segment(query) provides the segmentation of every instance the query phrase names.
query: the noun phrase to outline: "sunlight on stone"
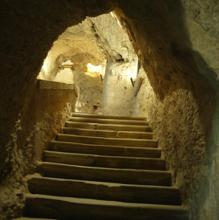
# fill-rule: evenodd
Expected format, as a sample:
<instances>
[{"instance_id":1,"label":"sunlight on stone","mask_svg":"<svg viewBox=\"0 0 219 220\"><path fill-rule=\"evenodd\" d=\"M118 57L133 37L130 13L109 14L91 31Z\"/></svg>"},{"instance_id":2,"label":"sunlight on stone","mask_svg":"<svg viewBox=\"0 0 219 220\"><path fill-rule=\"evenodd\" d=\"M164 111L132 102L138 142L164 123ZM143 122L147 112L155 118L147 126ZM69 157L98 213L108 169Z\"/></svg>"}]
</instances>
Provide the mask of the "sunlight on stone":
<instances>
[{"instance_id":1,"label":"sunlight on stone","mask_svg":"<svg viewBox=\"0 0 219 220\"><path fill-rule=\"evenodd\" d=\"M94 65L90 63L88 63L87 66L87 72L86 70L85 74L92 77L99 77L101 75L103 79L105 71L105 66L101 65Z\"/></svg>"},{"instance_id":2,"label":"sunlight on stone","mask_svg":"<svg viewBox=\"0 0 219 220\"><path fill-rule=\"evenodd\" d=\"M49 56L47 56L44 60L42 67L38 76L37 79L46 80L49 78L49 74L47 73L49 73L50 65Z\"/></svg>"},{"instance_id":3,"label":"sunlight on stone","mask_svg":"<svg viewBox=\"0 0 219 220\"><path fill-rule=\"evenodd\" d=\"M63 67L61 68L64 68L59 71L54 79L54 81L59 82L65 83L72 84L74 83L73 76L72 68L73 64L70 60L66 60L68 61L63 62L61 66Z\"/></svg>"}]
</instances>

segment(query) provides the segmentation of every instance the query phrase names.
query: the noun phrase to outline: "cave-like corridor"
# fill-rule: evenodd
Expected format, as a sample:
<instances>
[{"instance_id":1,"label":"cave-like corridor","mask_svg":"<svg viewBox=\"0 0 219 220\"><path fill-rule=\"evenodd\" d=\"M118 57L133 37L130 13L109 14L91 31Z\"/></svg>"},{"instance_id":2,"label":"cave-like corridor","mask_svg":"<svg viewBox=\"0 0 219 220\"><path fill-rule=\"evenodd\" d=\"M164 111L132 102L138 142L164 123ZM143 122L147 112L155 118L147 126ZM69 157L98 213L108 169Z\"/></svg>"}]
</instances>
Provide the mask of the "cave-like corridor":
<instances>
[{"instance_id":1,"label":"cave-like corridor","mask_svg":"<svg viewBox=\"0 0 219 220\"><path fill-rule=\"evenodd\" d=\"M202 220L219 220L219 193L219 127L218 81L219 71L219 2L215 0L156 0L152 1L116 0L81 0L51 1L3 0L0 7L1 23L0 50L1 63L0 86L0 219L95 219Z\"/></svg>"}]
</instances>

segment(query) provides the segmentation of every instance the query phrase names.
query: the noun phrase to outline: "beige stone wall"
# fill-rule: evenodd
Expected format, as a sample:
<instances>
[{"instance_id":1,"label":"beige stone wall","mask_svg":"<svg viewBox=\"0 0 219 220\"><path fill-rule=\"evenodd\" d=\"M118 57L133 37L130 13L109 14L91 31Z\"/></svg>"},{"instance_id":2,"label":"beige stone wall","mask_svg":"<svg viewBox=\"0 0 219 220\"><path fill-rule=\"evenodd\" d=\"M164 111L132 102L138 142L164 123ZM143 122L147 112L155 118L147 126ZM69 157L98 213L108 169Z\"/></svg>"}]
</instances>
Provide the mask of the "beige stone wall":
<instances>
[{"instance_id":1,"label":"beige stone wall","mask_svg":"<svg viewBox=\"0 0 219 220\"><path fill-rule=\"evenodd\" d=\"M133 61L135 62L123 63L115 63L110 65L108 72L107 72L104 80L103 103L103 113L106 115L110 115L131 116L132 114L132 107L133 95L134 89L131 80L132 76L134 81L136 79L133 76L137 75L137 60Z\"/></svg>"},{"instance_id":2,"label":"beige stone wall","mask_svg":"<svg viewBox=\"0 0 219 220\"><path fill-rule=\"evenodd\" d=\"M35 165L38 160L41 160L43 150L47 147L49 141L54 138L63 126L66 119L74 108L75 98L72 85L63 84L59 83L42 81L37 81L26 101L24 110L20 113L13 130L10 141L7 146L8 156L6 163L8 168L4 172L10 172L10 175L0 184L0 219L12 219L22 207L24 198L25 187L23 177L27 174L34 172Z\"/></svg>"},{"instance_id":3,"label":"beige stone wall","mask_svg":"<svg viewBox=\"0 0 219 220\"><path fill-rule=\"evenodd\" d=\"M218 107L213 119L213 130L211 130L213 110L215 106L215 92L211 87L218 88L217 76L218 72L218 1L212 0L158 0L154 1L116 0L116 7L124 11L120 13L122 25L128 28L137 52L146 71L151 86L154 99L144 96L150 106L145 112L149 115L149 119L159 137L171 167L178 170L177 181L182 187L186 200L190 202L194 220L205 219L216 220L218 216L218 187ZM0 176L3 181L3 172L9 174L7 164L11 150L8 143L15 127L19 127L19 112L23 111L27 99L34 84L35 79L40 70L44 59L54 40L69 26L79 23L87 16L94 16L106 12L111 8L110 1L97 0L83 1L52 1L48 0L31 2L26 0L18 1L14 0L8 1L2 0L0 10L1 18L0 55L1 64L0 85L0 151ZM4 198L10 198L11 191L9 190ZM20 184L19 181L13 184Z\"/></svg>"},{"instance_id":4,"label":"beige stone wall","mask_svg":"<svg viewBox=\"0 0 219 220\"><path fill-rule=\"evenodd\" d=\"M192 219L217 219L218 195L217 191L218 185L216 167L218 159L216 158L218 146L217 141L218 132L212 133L212 125L218 122L213 120L215 108L216 90L218 83L214 81L217 75L217 65L213 54L218 54L216 39L217 28L212 20L217 20L218 3L214 1L169 1L165 1L142 2L138 4L132 0L128 6L125 1L119 1L123 9L124 16L119 12L126 26L130 28L130 33L135 44L136 51L140 51L140 57L144 68L147 73L147 77L139 93L135 107L135 112L147 116L154 129L156 134L159 139L159 143L163 150L163 156L167 159L175 180L177 184L181 187L185 204L190 207ZM215 140L210 142L212 134Z\"/></svg>"},{"instance_id":5,"label":"beige stone wall","mask_svg":"<svg viewBox=\"0 0 219 220\"><path fill-rule=\"evenodd\" d=\"M0 14L2 15L1 24L1 32L0 43L3 47L0 51L1 64L0 85L1 89L0 110L0 148L1 152L0 159L0 175L3 179L2 174L5 158L8 157L6 146L9 140L16 121L18 120L18 115L22 108L29 93L40 70L46 56L53 43L66 28L82 21L87 15L94 16L109 10L111 6L102 1L89 1L84 4L79 1L62 1L52 2L49 0L43 2L34 2L30 7L30 2L25 0L19 1L12 0L10 2L3 0L0 10Z\"/></svg>"},{"instance_id":6,"label":"beige stone wall","mask_svg":"<svg viewBox=\"0 0 219 220\"><path fill-rule=\"evenodd\" d=\"M173 173L174 181L182 190L184 199L188 199L195 188L191 188L189 187L196 187L189 184L196 184L195 181L200 180L206 175L206 168L204 164L207 152L206 148L207 144L206 136L200 116L199 107L193 94L187 89L179 89L171 93L161 100L157 97L145 73L145 77L142 86L136 98L134 106L134 115L145 116L149 121L154 129L154 130L159 141L159 145L163 151L163 156L166 158Z\"/></svg>"},{"instance_id":7,"label":"beige stone wall","mask_svg":"<svg viewBox=\"0 0 219 220\"><path fill-rule=\"evenodd\" d=\"M138 58L128 34L126 28L124 28L114 12L98 16L90 19L94 23L95 29L100 38L101 46L107 51L108 57L108 64L105 75L103 89L103 113L107 115L124 115L128 116L132 114L132 109L133 89L131 77L134 81L137 74L138 68Z\"/></svg>"},{"instance_id":8,"label":"beige stone wall","mask_svg":"<svg viewBox=\"0 0 219 220\"><path fill-rule=\"evenodd\" d=\"M103 91L103 82L100 76L94 77L87 75L83 72L75 72L74 75L76 89L77 97L75 108L75 112L81 112L95 114L101 114L103 111L102 101Z\"/></svg>"},{"instance_id":9,"label":"beige stone wall","mask_svg":"<svg viewBox=\"0 0 219 220\"><path fill-rule=\"evenodd\" d=\"M152 86L151 85L145 72L141 71L144 76L144 80L141 88L136 98L133 103L134 110L133 111L135 116L143 116L147 118L154 130L156 137L159 141L159 147L161 147L163 152L162 156L166 158L173 175L175 184L181 188L184 204L189 206L191 213L193 219L212 219L216 220L218 216L218 212L217 207L219 195L218 187L219 179L217 174L218 162L218 109L215 114L214 119L214 129L206 134L203 123L201 116L200 118L201 111L196 99L190 90L186 89L179 89L173 92L161 100L157 97ZM210 120L212 103L205 104L209 107L209 114L206 113L207 120Z\"/></svg>"}]
</instances>

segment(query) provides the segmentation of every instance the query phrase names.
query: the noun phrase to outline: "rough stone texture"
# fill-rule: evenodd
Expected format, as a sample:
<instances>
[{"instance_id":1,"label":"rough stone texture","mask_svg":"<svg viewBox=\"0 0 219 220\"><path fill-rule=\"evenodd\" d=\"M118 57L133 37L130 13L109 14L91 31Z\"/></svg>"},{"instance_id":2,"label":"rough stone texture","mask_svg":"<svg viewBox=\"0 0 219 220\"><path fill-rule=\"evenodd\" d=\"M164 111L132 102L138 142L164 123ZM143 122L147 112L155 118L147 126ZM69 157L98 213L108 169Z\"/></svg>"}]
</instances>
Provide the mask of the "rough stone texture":
<instances>
[{"instance_id":1,"label":"rough stone texture","mask_svg":"<svg viewBox=\"0 0 219 220\"><path fill-rule=\"evenodd\" d=\"M218 78L219 74L219 63L218 59L214 59L218 56L219 50L219 44L218 40L219 32L219 25L218 27L219 19L219 4L217 0L205 0L207 1L200 0L190 1L182 0L182 6L184 10L185 18L185 23L188 31L188 35L192 44L192 48L194 57L199 70L202 74L209 75L213 78Z\"/></svg>"},{"instance_id":2,"label":"rough stone texture","mask_svg":"<svg viewBox=\"0 0 219 220\"><path fill-rule=\"evenodd\" d=\"M103 83L98 74L97 77L93 77L90 75L86 75L88 63L97 66L101 65L104 69L105 64L106 56L102 48L100 48L97 36L99 34L94 30L93 26L94 24L88 16L84 21L76 25L67 28L58 38L53 44L44 61L44 63L38 76L42 79L56 81L58 73L60 79L64 80L64 76L65 72L63 71L61 66L64 61L67 60L71 61L73 63L72 70L72 79L76 87L77 99L75 111L77 112L98 113L102 112L102 97ZM105 15L110 17L110 14Z\"/></svg>"},{"instance_id":3,"label":"rough stone texture","mask_svg":"<svg viewBox=\"0 0 219 220\"><path fill-rule=\"evenodd\" d=\"M70 114L74 106L75 98L74 94L71 89L57 89L55 85L51 85L49 89L41 89L40 80L35 85L31 94L29 94L29 98L26 102L24 110L20 116L16 123L15 129L12 135L12 138L8 144L7 149L10 153L10 157L8 159L10 166L10 174L7 179L5 179L0 187L0 219L11 219L21 209L25 191L24 182L22 178L26 173L33 172L36 161L41 159L43 150L49 142L63 126L66 119ZM50 84L56 84L51 82L50 82Z\"/></svg>"},{"instance_id":4,"label":"rough stone texture","mask_svg":"<svg viewBox=\"0 0 219 220\"><path fill-rule=\"evenodd\" d=\"M65 2L57 1L32 2L31 6L29 1L25 0L19 1L13 0L9 2L5 0L1 2L0 12L1 16L1 35L0 44L4 45L0 51L1 65L0 85L1 89L1 95L0 104L1 108L0 121L0 138L1 153L0 157L1 177L2 175L2 170L7 171L6 159L9 155L5 146L8 142L10 138L20 111L21 111L26 98L42 65L44 59L52 44L57 37L69 26L76 24L84 19L86 15L94 16L101 12L109 10L111 6L110 6L103 1L74 1L70 0Z\"/></svg>"},{"instance_id":5,"label":"rough stone texture","mask_svg":"<svg viewBox=\"0 0 219 220\"><path fill-rule=\"evenodd\" d=\"M73 65L72 69L74 77L74 81L78 95L75 112L99 113L104 112L104 114L115 115L130 115L133 95L133 87L131 81L132 75L136 75L137 70L138 60L132 44L126 31L121 25L119 20L113 12L94 17L88 17L82 22L66 29L53 44L45 59L38 77L42 79L56 81L57 75L59 76L59 80L67 80L67 76L64 76L65 72L61 68L62 63L66 60L71 61ZM87 64L100 65L104 68L106 58L111 59L112 61L105 75L103 92L103 83L100 77L92 77L84 74L87 72Z\"/></svg>"},{"instance_id":6,"label":"rough stone texture","mask_svg":"<svg viewBox=\"0 0 219 220\"><path fill-rule=\"evenodd\" d=\"M217 190L217 179L215 169L217 159L213 160L213 167L209 152L210 149L214 148L212 153L215 154L215 147L209 144L209 138L211 135L211 122L215 104L215 92L212 88L216 83L209 84L208 78L212 82L216 74L211 70L211 65L214 61L207 63L203 66L204 56L199 54L199 61L193 47L196 39L197 51L199 46L197 42L202 42L203 33L197 30L195 35L193 31L193 39L189 37L192 34L185 24L183 6L179 1L166 1L165 3L160 1L156 1L152 3L146 2L141 6L134 3L129 5L124 12L130 18L125 20L131 28L132 37L135 39L135 46L141 50L141 57L148 76L145 79L137 98L135 111L137 115L142 115L146 116L153 126L159 139L160 146L163 148L165 158L169 161L169 165L173 172L177 184L181 187L183 194L185 203L190 206L192 219L218 219L218 212L216 209L218 201ZM205 33L209 39L205 39L205 44L218 47L213 41L209 42L211 32L215 32L216 27L212 24L208 33ZM203 67L201 72L199 63ZM191 1L185 1L190 5ZM134 12L138 10L138 15ZM198 74L202 73L205 77ZM210 169L212 172L209 177Z\"/></svg>"},{"instance_id":7,"label":"rough stone texture","mask_svg":"<svg viewBox=\"0 0 219 220\"><path fill-rule=\"evenodd\" d=\"M131 41L125 27L123 28L119 20L116 16L112 11L110 14L104 14L90 19L94 23L94 28L99 36L99 41L100 45L108 58L108 62L106 67L106 71L104 79L103 92L103 113L107 115L131 115L132 108L133 88L131 80L131 76L135 80L138 68L138 59Z\"/></svg>"},{"instance_id":8,"label":"rough stone texture","mask_svg":"<svg viewBox=\"0 0 219 220\"><path fill-rule=\"evenodd\" d=\"M107 52L104 52L112 58L110 59L118 59L118 58L122 59L127 62L129 61L130 62L134 59L136 59L136 54L134 50L133 46L127 33L125 28L121 25L120 20L119 20L114 12L109 13L111 14L104 14L90 19L93 22L95 31L98 33L100 40L99 38L100 46L104 49L102 50Z\"/></svg>"},{"instance_id":9,"label":"rough stone texture","mask_svg":"<svg viewBox=\"0 0 219 220\"><path fill-rule=\"evenodd\" d=\"M200 119L198 107L191 91L184 89L180 89L165 97L161 102L156 96L146 76L145 79L137 97L136 104L135 114L139 115L146 116L156 131L156 135L159 140L159 145L163 150L163 155L168 161L177 185L181 188L183 195L184 203L191 205L193 208L193 218L197 219L197 210L195 207L197 204L197 200L201 202L202 192L198 195L201 186L206 185L208 176L207 171L206 157L207 151L207 145L206 134L204 130Z\"/></svg>"},{"instance_id":10,"label":"rough stone texture","mask_svg":"<svg viewBox=\"0 0 219 220\"><path fill-rule=\"evenodd\" d=\"M217 95L217 105L213 120L213 127L207 147L206 162L206 173L207 179L204 183L202 189L202 195L195 200L201 201L197 204L194 204L194 212L199 209L200 213L195 218L203 220L206 219L217 220L219 217L219 212L217 207L219 206L219 178L218 171L219 157L218 120L218 102L219 98L218 94L219 83L218 85L219 67L219 60L215 57L219 57L219 42L218 38L219 34L219 28L218 24L219 20L219 2L212 0L197 0L193 1L182 1L182 5L185 13L185 20L192 46L194 59L197 65L199 72L208 77L216 89Z\"/></svg>"},{"instance_id":11,"label":"rough stone texture","mask_svg":"<svg viewBox=\"0 0 219 220\"><path fill-rule=\"evenodd\" d=\"M45 59L44 64L41 70L40 74L44 79L49 80L53 80L57 73L63 61L67 60L67 59L72 61L74 71L79 72L86 72L88 63L92 63L94 65L99 65L105 63L105 55L97 43L97 39L95 35L95 31L93 29L93 24L88 17L83 22L68 28L63 32L53 44Z\"/></svg>"},{"instance_id":12,"label":"rough stone texture","mask_svg":"<svg viewBox=\"0 0 219 220\"><path fill-rule=\"evenodd\" d=\"M95 114L99 114L102 113L102 104L103 86L103 82L101 78L97 76L98 77L92 77L83 73L84 72L80 72L76 73L75 71L74 76L77 93L78 94L77 101L75 107L75 112L83 112Z\"/></svg>"},{"instance_id":13,"label":"rough stone texture","mask_svg":"<svg viewBox=\"0 0 219 220\"><path fill-rule=\"evenodd\" d=\"M161 102L156 96L148 80L146 74L143 84L135 101L134 115L143 116L147 117L156 130L156 135L159 140L159 145L163 150L163 156L165 156L169 162L169 165L175 177L176 184L180 187L183 193L184 203L190 205L193 219L218 219L218 178L217 174L218 158L218 150L213 142L218 143L217 130L213 131L213 136L216 135L215 140L211 140L209 145L206 139L206 135L204 131L200 120L198 107L190 91L181 89L173 93ZM215 121L218 122L218 115ZM199 214L198 210L202 210Z\"/></svg>"},{"instance_id":14,"label":"rough stone texture","mask_svg":"<svg viewBox=\"0 0 219 220\"><path fill-rule=\"evenodd\" d=\"M215 94L211 87L219 87L215 79L218 74L218 28L218 0L165 0L148 1L124 0L117 0L117 12L120 16L122 25L128 29L134 43L137 52L147 73L151 88L151 93L155 98L149 98L147 113L151 122L160 138L160 143L164 148L165 156L172 168L179 171L176 180L182 188L186 199L192 208L192 215L194 220L205 219L218 220L218 190L219 186L218 179L218 106L214 117L212 133L211 128ZM1 32L0 43L2 47L0 53L1 64L0 85L1 89L0 110L0 144L1 148L0 163L1 170L8 171L7 160L12 151L8 150L6 146L16 125L19 113L23 109L29 90L33 86L34 80L42 65L43 60L55 39L68 27L82 21L86 15L95 15L103 13L109 9L108 1L72 1L52 1L48 0L30 2L26 0L17 1L13 0L9 1L4 0L1 2L0 13ZM210 86L208 79L212 82ZM172 154L168 153L168 148Z\"/></svg>"},{"instance_id":15,"label":"rough stone texture","mask_svg":"<svg viewBox=\"0 0 219 220\"><path fill-rule=\"evenodd\" d=\"M103 103L104 111L103 111L105 115L113 115L130 116L132 113L132 102L134 89L131 81L131 77L128 73L129 71L133 71L133 73L137 73L137 61L133 62L125 63L124 62L120 63L112 63L109 67L104 80L104 92Z\"/></svg>"}]
</instances>

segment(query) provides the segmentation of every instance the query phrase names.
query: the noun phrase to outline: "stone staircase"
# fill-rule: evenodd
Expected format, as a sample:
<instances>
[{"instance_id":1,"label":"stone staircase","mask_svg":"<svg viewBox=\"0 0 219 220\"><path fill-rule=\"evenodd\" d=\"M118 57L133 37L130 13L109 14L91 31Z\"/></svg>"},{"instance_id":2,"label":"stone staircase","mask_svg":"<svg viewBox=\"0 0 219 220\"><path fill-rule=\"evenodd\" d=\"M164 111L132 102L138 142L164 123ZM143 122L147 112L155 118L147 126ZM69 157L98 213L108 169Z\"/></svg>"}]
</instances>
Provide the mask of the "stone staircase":
<instances>
[{"instance_id":1,"label":"stone staircase","mask_svg":"<svg viewBox=\"0 0 219 220\"><path fill-rule=\"evenodd\" d=\"M26 201L24 211L25 218L19 219L75 219L80 220L87 219L92 220L105 219L118 220L122 219L143 220L188 220L188 212L181 204L180 192L176 187L172 186L171 179L171 174L166 168L166 162L161 158L161 151L158 147L158 142L153 137L152 130L144 118L134 118L126 117L79 114L74 113L71 118L67 121L61 133L57 135L56 140L51 141L49 148L44 153L43 161L38 164L38 174L33 175L28 177L29 194L26 195Z\"/></svg>"}]
</instances>

